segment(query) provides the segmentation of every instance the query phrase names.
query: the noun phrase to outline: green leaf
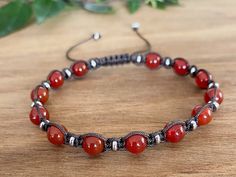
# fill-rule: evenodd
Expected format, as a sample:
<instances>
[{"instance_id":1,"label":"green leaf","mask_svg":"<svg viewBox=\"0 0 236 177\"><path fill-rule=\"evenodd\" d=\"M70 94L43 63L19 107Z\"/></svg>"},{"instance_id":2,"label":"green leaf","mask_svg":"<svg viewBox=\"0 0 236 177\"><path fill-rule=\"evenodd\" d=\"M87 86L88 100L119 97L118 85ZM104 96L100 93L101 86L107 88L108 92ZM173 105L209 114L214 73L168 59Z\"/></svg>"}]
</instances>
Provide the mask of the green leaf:
<instances>
[{"instance_id":1,"label":"green leaf","mask_svg":"<svg viewBox=\"0 0 236 177\"><path fill-rule=\"evenodd\" d=\"M145 0L145 3L149 5L154 8L157 8L157 1L155 0Z\"/></svg>"},{"instance_id":2,"label":"green leaf","mask_svg":"<svg viewBox=\"0 0 236 177\"><path fill-rule=\"evenodd\" d=\"M127 6L129 10L131 13L135 13L140 7L141 5L141 0L127 0Z\"/></svg>"},{"instance_id":3,"label":"green leaf","mask_svg":"<svg viewBox=\"0 0 236 177\"><path fill-rule=\"evenodd\" d=\"M53 16L57 14L64 9L65 5L65 2L62 0L34 0L33 3L33 8L36 18L36 19L38 23L42 23L44 21L49 17Z\"/></svg>"},{"instance_id":4,"label":"green leaf","mask_svg":"<svg viewBox=\"0 0 236 177\"><path fill-rule=\"evenodd\" d=\"M100 4L88 2L84 3L83 3L82 7L87 10L91 12L97 13L106 14L114 12L113 8L110 6L106 4Z\"/></svg>"},{"instance_id":5,"label":"green leaf","mask_svg":"<svg viewBox=\"0 0 236 177\"><path fill-rule=\"evenodd\" d=\"M97 0L94 2L99 3L103 3L107 1L108 0Z\"/></svg>"},{"instance_id":6,"label":"green leaf","mask_svg":"<svg viewBox=\"0 0 236 177\"><path fill-rule=\"evenodd\" d=\"M3 36L8 34L26 25L29 21L32 15L32 10L30 4L26 3L25 1L19 0L14 0L4 6L0 8L0 36Z\"/></svg>"},{"instance_id":7,"label":"green leaf","mask_svg":"<svg viewBox=\"0 0 236 177\"><path fill-rule=\"evenodd\" d=\"M166 5L165 0L156 0L157 4L157 8L161 9L165 9Z\"/></svg>"},{"instance_id":8,"label":"green leaf","mask_svg":"<svg viewBox=\"0 0 236 177\"><path fill-rule=\"evenodd\" d=\"M145 3L153 7L154 8L164 9L167 7L165 6L172 5L178 5L178 0L145 0Z\"/></svg>"},{"instance_id":9,"label":"green leaf","mask_svg":"<svg viewBox=\"0 0 236 177\"><path fill-rule=\"evenodd\" d=\"M179 4L178 0L165 0L167 5L175 5Z\"/></svg>"}]
</instances>

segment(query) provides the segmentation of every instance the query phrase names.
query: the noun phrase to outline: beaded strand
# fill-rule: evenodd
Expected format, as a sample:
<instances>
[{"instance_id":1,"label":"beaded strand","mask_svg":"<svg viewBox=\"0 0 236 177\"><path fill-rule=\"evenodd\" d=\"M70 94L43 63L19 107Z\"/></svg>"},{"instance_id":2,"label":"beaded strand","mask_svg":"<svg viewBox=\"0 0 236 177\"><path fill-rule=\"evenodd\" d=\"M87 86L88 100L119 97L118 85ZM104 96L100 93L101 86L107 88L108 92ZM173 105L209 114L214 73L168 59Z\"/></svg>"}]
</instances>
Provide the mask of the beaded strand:
<instances>
[{"instance_id":1,"label":"beaded strand","mask_svg":"<svg viewBox=\"0 0 236 177\"><path fill-rule=\"evenodd\" d=\"M123 54L99 58L92 58L87 61L81 60L76 61L68 68L64 68L62 71L54 70L48 75L47 80L43 82L31 91L32 106L31 104L32 109L29 116L32 123L39 126L42 130L47 132L47 138L52 144L59 145L65 144L75 147L82 147L87 154L94 156L106 151L111 151L126 150L134 154L138 154L144 151L148 147L165 142L176 143L182 140L186 134L186 133L194 130L198 127L208 124L212 119L212 113L219 109L219 105L223 102L223 93L219 88L219 84L214 81L210 73L203 69L198 69L195 65L191 65L183 58L177 58L173 59L169 57L162 57L158 53L152 52L145 54ZM204 96L205 105L197 105L193 108L191 117L184 121L173 121L165 125L163 129L150 133L146 133L141 131L132 132L123 137L115 138L107 138L95 133L90 133L79 135L70 132L62 125L49 121L49 113L44 106L49 97L49 89L57 89L63 86L65 80L81 78L85 77L88 72L105 66L128 64L129 63L133 63L139 65L144 64L149 69L154 70L163 67L167 69L172 69L177 75L184 76L189 75L194 78L197 86L201 89L206 89Z\"/></svg>"}]
</instances>

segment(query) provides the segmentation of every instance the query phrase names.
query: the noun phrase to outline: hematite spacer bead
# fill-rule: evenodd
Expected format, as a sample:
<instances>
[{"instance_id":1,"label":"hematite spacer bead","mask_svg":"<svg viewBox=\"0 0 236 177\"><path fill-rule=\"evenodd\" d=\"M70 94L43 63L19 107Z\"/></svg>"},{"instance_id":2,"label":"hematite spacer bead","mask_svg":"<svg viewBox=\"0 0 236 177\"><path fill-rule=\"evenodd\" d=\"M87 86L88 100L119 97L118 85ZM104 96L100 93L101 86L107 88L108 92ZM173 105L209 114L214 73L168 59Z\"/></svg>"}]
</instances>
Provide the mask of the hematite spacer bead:
<instances>
[{"instance_id":1,"label":"hematite spacer bead","mask_svg":"<svg viewBox=\"0 0 236 177\"><path fill-rule=\"evenodd\" d=\"M111 144L111 147L112 151L117 151L118 149L118 142L115 140L113 140Z\"/></svg>"},{"instance_id":2,"label":"hematite spacer bead","mask_svg":"<svg viewBox=\"0 0 236 177\"><path fill-rule=\"evenodd\" d=\"M155 143L158 144L167 140L165 138L165 133L162 131L159 132L156 132L154 137L155 139Z\"/></svg>"},{"instance_id":3,"label":"hematite spacer bead","mask_svg":"<svg viewBox=\"0 0 236 177\"><path fill-rule=\"evenodd\" d=\"M143 56L144 55L139 54L135 55L137 54L133 55L132 56L131 54L130 59L133 63L138 64L144 63L144 59L145 60Z\"/></svg>"},{"instance_id":4,"label":"hematite spacer bead","mask_svg":"<svg viewBox=\"0 0 236 177\"><path fill-rule=\"evenodd\" d=\"M195 130L198 126L197 122L198 118L196 117L192 117L191 119L187 120L186 119L185 126L185 131L191 131Z\"/></svg>"},{"instance_id":5,"label":"hematite spacer bead","mask_svg":"<svg viewBox=\"0 0 236 177\"><path fill-rule=\"evenodd\" d=\"M41 130L42 129L43 131L47 131L48 127L48 126L50 122L49 120L43 120L40 124L39 126Z\"/></svg>"},{"instance_id":6,"label":"hematite spacer bead","mask_svg":"<svg viewBox=\"0 0 236 177\"><path fill-rule=\"evenodd\" d=\"M198 72L198 70L196 66L194 65L193 65L189 68L189 72L191 77L195 77Z\"/></svg>"},{"instance_id":7,"label":"hematite spacer bead","mask_svg":"<svg viewBox=\"0 0 236 177\"><path fill-rule=\"evenodd\" d=\"M88 62L90 66L92 69L96 69L98 67L97 60L95 59L90 59Z\"/></svg>"},{"instance_id":8,"label":"hematite spacer bead","mask_svg":"<svg viewBox=\"0 0 236 177\"><path fill-rule=\"evenodd\" d=\"M190 126L191 130L195 130L198 126L197 127L197 122L193 120L190 121Z\"/></svg>"},{"instance_id":9,"label":"hematite spacer bead","mask_svg":"<svg viewBox=\"0 0 236 177\"><path fill-rule=\"evenodd\" d=\"M210 106L213 112L216 112L219 108L220 104L216 101L210 101L207 103L211 105Z\"/></svg>"},{"instance_id":10,"label":"hematite spacer bead","mask_svg":"<svg viewBox=\"0 0 236 177\"><path fill-rule=\"evenodd\" d=\"M66 140L67 144L71 145L69 146L77 147L81 145L82 145L82 138L81 137L71 133L67 132L67 135Z\"/></svg>"},{"instance_id":11,"label":"hematite spacer bead","mask_svg":"<svg viewBox=\"0 0 236 177\"><path fill-rule=\"evenodd\" d=\"M115 138L109 138L106 140L105 149L105 150L109 150L116 151L120 148L117 146L119 146L118 142L119 140Z\"/></svg>"},{"instance_id":12,"label":"hematite spacer bead","mask_svg":"<svg viewBox=\"0 0 236 177\"><path fill-rule=\"evenodd\" d=\"M208 89L215 88L219 88L219 83L212 81L214 82L210 82L208 86Z\"/></svg>"},{"instance_id":13,"label":"hematite spacer bead","mask_svg":"<svg viewBox=\"0 0 236 177\"><path fill-rule=\"evenodd\" d=\"M165 57L163 60L163 66L168 69L170 69L173 65L173 60L169 57Z\"/></svg>"},{"instance_id":14,"label":"hematite spacer bead","mask_svg":"<svg viewBox=\"0 0 236 177\"><path fill-rule=\"evenodd\" d=\"M161 138L159 134L158 134L156 135L155 136L155 143L157 144L161 143Z\"/></svg>"},{"instance_id":15,"label":"hematite spacer bead","mask_svg":"<svg viewBox=\"0 0 236 177\"><path fill-rule=\"evenodd\" d=\"M42 86L48 89L48 91L51 87L49 81L43 81L42 84Z\"/></svg>"},{"instance_id":16,"label":"hematite spacer bead","mask_svg":"<svg viewBox=\"0 0 236 177\"><path fill-rule=\"evenodd\" d=\"M37 101L33 101L31 105L31 107L38 106L36 105L40 106L44 106L43 105L40 101L36 100Z\"/></svg>"},{"instance_id":17,"label":"hematite spacer bead","mask_svg":"<svg viewBox=\"0 0 236 177\"><path fill-rule=\"evenodd\" d=\"M70 79L72 77L72 73L70 69L68 68L64 68L63 71L62 71L65 79Z\"/></svg>"},{"instance_id":18,"label":"hematite spacer bead","mask_svg":"<svg viewBox=\"0 0 236 177\"><path fill-rule=\"evenodd\" d=\"M70 146L74 146L75 138L76 137L71 136L69 140L69 142Z\"/></svg>"}]
</instances>

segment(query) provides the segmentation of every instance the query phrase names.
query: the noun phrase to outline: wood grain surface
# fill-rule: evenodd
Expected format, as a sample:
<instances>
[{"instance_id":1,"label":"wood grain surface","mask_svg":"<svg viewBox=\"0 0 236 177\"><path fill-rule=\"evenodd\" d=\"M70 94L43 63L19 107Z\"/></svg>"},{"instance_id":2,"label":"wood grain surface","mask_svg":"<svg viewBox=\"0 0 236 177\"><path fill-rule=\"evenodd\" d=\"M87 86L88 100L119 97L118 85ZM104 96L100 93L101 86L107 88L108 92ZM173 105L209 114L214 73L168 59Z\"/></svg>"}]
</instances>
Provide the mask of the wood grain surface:
<instances>
[{"instance_id":1,"label":"wood grain surface","mask_svg":"<svg viewBox=\"0 0 236 177\"><path fill-rule=\"evenodd\" d=\"M236 176L236 78L236 17L236 0L182 0L180 7L171 7L164 11L152 9L144 6L135 15L130 15L120 2L116 2L117 12L113 15L96 15L80 10L65 11L58 16L50 19L41 25L33 24L22 30L6 37L0 39L0 69L1 73L0 100L0 176L54 176L104 176L108 177L113 176L127 177L140 176L205 176ZM54 69L60 69L71 64L64 56L67 48L76 42L85 38L95 31L100 31L103 35L103 40L96 42L91 42L77 49L73 54L77 58L87 59L91 57L135 51L145 46L130 29L130 24L134 21L138 21L142 24L140 31L149 39L153 46L153 50L159 52L164 56L180 56L184 57L194 64L211 72L220 84L226 98L219 111L214 114L214 120L208 125L188 134L183 141L177 144L166 143L148 149L139 156L134 156L127 152L113 152L105 153L96 158L90 158L80 148L64 147L55 147L48 142L46 134L30 122L28 116L31 102L29 96L31 89L46 78L47 74ZM46 106L50 112L51 120L63 124L71 131L76 133L97 132L109 137L116 136L122 136L133 130L141 130L149 132L161 129L167 122L177 119L184 120L188 118L194 105L203 103L203 91L198 89L190 77L178 77L170 70L163 69L151 71L143 66L131 65L108 68L102 68L88 74L86 79L67 82L62 89L50 92L50 98Z\"/></svg>"}]
</instances>

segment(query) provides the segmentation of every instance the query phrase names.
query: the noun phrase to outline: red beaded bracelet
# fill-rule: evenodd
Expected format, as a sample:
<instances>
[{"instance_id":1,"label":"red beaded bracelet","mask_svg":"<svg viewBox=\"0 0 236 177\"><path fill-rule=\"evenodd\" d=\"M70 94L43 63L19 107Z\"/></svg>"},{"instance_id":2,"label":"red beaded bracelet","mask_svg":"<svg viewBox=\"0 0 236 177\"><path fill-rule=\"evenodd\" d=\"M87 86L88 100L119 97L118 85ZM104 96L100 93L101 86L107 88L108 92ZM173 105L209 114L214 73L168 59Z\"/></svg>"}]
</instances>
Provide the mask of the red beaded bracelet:
<instances>
[{"instance_id":1,"label":"red beaded bracelet","mask_svg":"<svg viewBox=\"0 0 236 177\"><path fill-rule=\"evenodd\" d=\"M132 153L138 154L144 151L147 147L164 142L176 143L182 140L187 132L194 130L199 126L207 125L212 119L212 112L216 111L223 100L223 93L219 88L219 84L214 81L210 73L203 69L199 69L194 65L190 65L185 59L181 58L172 59L169 57L161 57L158 53L150 52L144 54L136 52L130 55L126 54L117 55L106 57L89 59L88 61L78 60L74 62L70 68L65 68L61 71L55 70L50 73L46 81L44 81L34 89L31 91L32 109L29 115L32 124L39 125L41 129L47 132L47 138L52 144L59 145L65 144L75 147L81 147L90 155L97 155L103 152L108 151L127 150ZM205 105L198 105L193 108L191 117L184 121L173 121L169 123L161 130L150 133L146 133L141 131L132 132L123 137L115 138L106 138L99 134L95 133L90 133L79 135L70 132L63 126L49 121L49 113L44 106L48 99L49 95L49 88L57 89L63 86L65 80L83 78L90 71L103 66L107 66L130 63L140 64L145 64L147 68L154 70L163 67L168 69L172 68L175 73L181 76L189 75L194 78L197 86L201 89L208 89L204 95ZM69 52L68 51L67 55L67 59L74 60L68 56ZM100 36L93 35L94 40L95 39ZM73 49L76 45L69 50L69 51ZM137 34L140 35L137 31L136 29Z\"/></svg>"}]
</instances>

